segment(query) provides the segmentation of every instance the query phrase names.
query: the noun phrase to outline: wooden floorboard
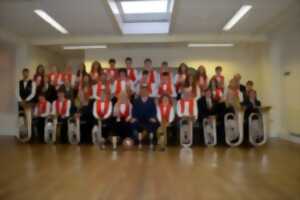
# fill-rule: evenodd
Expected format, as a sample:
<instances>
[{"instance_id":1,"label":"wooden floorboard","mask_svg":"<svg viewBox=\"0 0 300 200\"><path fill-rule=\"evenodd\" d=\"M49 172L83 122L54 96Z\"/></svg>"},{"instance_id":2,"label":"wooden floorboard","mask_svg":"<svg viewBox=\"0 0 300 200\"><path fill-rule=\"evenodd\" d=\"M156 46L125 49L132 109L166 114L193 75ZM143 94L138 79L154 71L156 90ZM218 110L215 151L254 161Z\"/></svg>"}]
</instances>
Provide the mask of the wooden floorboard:
<instances>
[{"instance_id":1,"label":"wooden floorboard","mask_svg":"<svg viewBox=\"0 0 300 200\"><path fill-rule=\"evenodd\" d=\"M238 199L249 200L279 200L300 199L300 145L281 140L273 140L263 147L257 148L231 148L219 147L213 148L195 147L190 150L182 150L177 147L172 147L164 152L150 152L146 147L143 151L119 149L116 153L109 150L101 150L91 145L76 146L64 145L20 144L13 139L0 137L0 200L19 200L23 199L38 200L67 200L71 199L96 200L108 200L112 199L121 200L191 200L196 199L215 200L234 200Z\"/></svg>"}]
</instances>

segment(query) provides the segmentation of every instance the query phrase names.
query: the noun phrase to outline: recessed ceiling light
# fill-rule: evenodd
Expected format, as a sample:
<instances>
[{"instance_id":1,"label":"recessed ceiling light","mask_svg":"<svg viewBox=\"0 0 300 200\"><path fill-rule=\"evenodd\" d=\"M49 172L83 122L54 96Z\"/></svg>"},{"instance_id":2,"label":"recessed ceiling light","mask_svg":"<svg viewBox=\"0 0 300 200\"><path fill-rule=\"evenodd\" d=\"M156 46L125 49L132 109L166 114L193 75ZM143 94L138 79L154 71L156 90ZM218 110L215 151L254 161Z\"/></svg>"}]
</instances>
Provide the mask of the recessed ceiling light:
<instances>
[{"instance_id":1,"label":"recessed ceiling light","mask_svg":"<svg viewBox=\"0 0 300 200\"><path fill-rule=\"evenodd\" d=\"M90 45L88 46L64 46L63 49L66 50L74 50L89 49L103 49L107 48L107 45Z\"/></svg>"},{"instance_id":2,"label":"recessed ceiling light","mask_svg":"<svg viewBox=\"0 0 300 200\"><path fill-rule=\"evenodd\" d=\"M235 45L231 43L191 43L187 45L189 46L187 47L232 47Z\"/></svg>"},{"instance_id":3,"label":"recessed ceiling light","mask_svg":"<svg viewBox=\"0 0 300 200\"><path fill-rule=\"evenodd\" d=\"M61 25L56 21L49 15L44 11L40 9L37 9L33 11L35 12L35 13L48 23L57 30L63 34L68 34L68 31Z\"/></svg>"},{"instance_id":4,"label":"recessed ceiling light","mask_svg":"<svg viewBox=\"0 0 300 200\"><path fill-rule=\"evenodd\" d=\"M163 13L167 12L168 6L168 1L166 0L147 0L141 1L122 1L120 2L124 13L127 14L135 14L154 13Z\"/></svg>"},{"instance_id":5,"label":"recessed ceiling light","mask_svg":"<svg viewBox=\"0 0 300 200\"><path fill-rule=\"evenodd\" d=\"M252 9L252 5L243 5L236 13L230 21L225 25L223 29L224 31L228 31L234 27L241 19L244 16Z\"/></svg>"}]
</instances>

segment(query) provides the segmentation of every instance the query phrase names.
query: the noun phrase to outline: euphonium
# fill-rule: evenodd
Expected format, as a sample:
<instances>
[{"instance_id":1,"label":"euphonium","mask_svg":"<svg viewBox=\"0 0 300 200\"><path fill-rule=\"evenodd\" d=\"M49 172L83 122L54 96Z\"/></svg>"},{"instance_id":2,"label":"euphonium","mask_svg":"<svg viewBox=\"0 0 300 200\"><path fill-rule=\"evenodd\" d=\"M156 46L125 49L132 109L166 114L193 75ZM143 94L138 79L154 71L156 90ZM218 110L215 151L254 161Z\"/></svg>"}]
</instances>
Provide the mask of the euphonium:
<instances>
[{"instance_id":1,"label":"euphonium","mask_svg":"<svg viewBox=\"0 0 300 200\"><path fill-rule=\"evenodd\" d=\"M44 139L45 143L50 144L52 144L56 142L57 133L58 125L57 127L58 122L57 121L57 117L53 116L50 116L46 118L45 122Z\"/></svg>"},{"instance_id":2,"label":"euphonium","mask_svg":"<svg viewBox=\"0 0 300 200\"><path fill-rule=\"evenodd\" d=\"M236 113L227 113L224 118L225 130L225 140L228 145L232 147L240 145L243 141L243 111L236 111Z\"/></svg>"},{"instance_id":3,"label":"euphonium","mask_svg":"<svg viewBox=\"0 0 300 200\"><path fill-rule=\"evenodd\" d=\"M68 121L68 137L70 144L79 144L80 142L80 118L75 116L71 117Z\"/></svg>"},{"instance_id":4,"label":"euphonium","mask_svg":"<svg viewBox=\"0 0 300 200\"><path fill-rule=\"evenodd\" d=\"M209 115L209 117L204 119L203 122L204 140L205 144L208 146L215 146L217 143L216 123L216 121L215 117L210 117Z\"/></svg>"},{"instance_id":5,"label":"euphonium","mask_svg":"<svg viewBox=\"0 0 300 200\"><path fill-rule=\"evenodd\" d=\"M193 122L192 118L186 117L182 117L184 118L180 119L180 143L182 146L183 147L191 147L193 143Z\"/></svg>"}]
</instances>

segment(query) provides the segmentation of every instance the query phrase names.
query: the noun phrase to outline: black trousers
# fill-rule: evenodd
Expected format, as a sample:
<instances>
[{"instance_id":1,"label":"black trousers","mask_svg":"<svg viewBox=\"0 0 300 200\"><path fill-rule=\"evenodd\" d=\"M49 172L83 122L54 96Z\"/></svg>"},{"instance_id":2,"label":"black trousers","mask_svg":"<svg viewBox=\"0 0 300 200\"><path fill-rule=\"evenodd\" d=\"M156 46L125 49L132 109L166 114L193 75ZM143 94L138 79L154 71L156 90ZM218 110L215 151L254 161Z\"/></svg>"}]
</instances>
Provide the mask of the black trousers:
<instances>
[{"instance_id":1,"label":"black trousers","mask_svg":"<svg viewBox=\"0 0 300 200\"><path fill-rule=\"evenodd\" d=\"M33 121L35 128L37 136L37 140L39 143L43 143L44 141L44 137L45 121L46 119L43 117L38 117L33 120Z\"/></svg>"},{"instance_id":2,"label":"black trousers","mask_svg":"<svg viewBox=\"0 0 300 200\"><path fill-rule=\"evenodd\" d=\"M65 144L69 143L68 138L68 119L70 118L58 118L58 126L60 126L60 142L63 144Z\"/></svg>"},{"instance_id":3,"label":"black trousers","mask_svg":"<svg viewBox=\"0 0 300 200\"><path fill-rule=\"evenodd\" d=\"M128 137L132 138L133 139L132 125L131 123L126 121L125 119L121 119L120 121L117 121L116 117L114 120L114 129L113 133L115 136L119 136L121 139L122 140Z\"/></svg>"},{"instance_id":4,"label":"black trousers","mask_svg":"<svg viewBox=\"0 0 300 200\"><path fill-rule=\"evenodd\" d=\"M83 144L88 144L92 143L92 134L91 136L93 125L95 124L95 120L92 114L92 105L88 105L81 107L79 111L80 113L80 120L81 124L80 124L81 142Z\"/></svg>"}]
</instances>

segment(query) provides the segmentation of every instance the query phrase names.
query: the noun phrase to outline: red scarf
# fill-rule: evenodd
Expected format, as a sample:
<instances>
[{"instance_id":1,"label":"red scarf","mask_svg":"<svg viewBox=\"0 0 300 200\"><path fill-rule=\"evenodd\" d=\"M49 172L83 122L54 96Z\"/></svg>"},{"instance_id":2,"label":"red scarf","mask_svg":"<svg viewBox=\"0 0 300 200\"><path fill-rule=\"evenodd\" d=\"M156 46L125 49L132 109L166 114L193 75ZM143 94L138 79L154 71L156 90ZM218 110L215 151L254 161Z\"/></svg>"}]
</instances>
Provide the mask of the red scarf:
<instances>
[{"instance_id":1,"label":"red scarf","mask_svg":"<svg viewBox=\"0 0 300 200\"><path fill-rule=\"evenodd\" d=\"M119 116L122 118L127 118L129 116L130 106L127 102L125 105L125 111L122 112L121 109L121 104L117 105L119 106L118 110L119 108Z\"/></svg>"},{"instance_id":2,"label":"red scarf","mask_svg":"<svg viewBox=\"0 0 300 200\"><path fill-rule=\"evenodd\" d=\"M194 109L193 111L194 105L194 101L193 99L187 100L185 100L181 99L180 102L180 112L183 113L184 113L185 109L185 102L188 102L189 104L189 113L191 117L194 113Z\"/></svg>"},{"instance_id":3,"label":"red scarf","mask_svg":"<svg viewBox=\"0 0 300 200\"><path fill-rule=\"evenodd\" d=\"M97 113L100 118L103 118L108 111L109 107L109 99L106 98L104 101L104 108L102 112L102 101L100 100L97 101Z\"/></svg>"},{"instance_id":4,"label":"red scarf","mask_svg":"<svg viewBox=\"0 0 300 200\"><path fill-rule=\"evenodd\" d=\"M214 100L220 101L219 100L221 99L223 92L224 91L220 88L216 88L213 92L213 96Z\"/></svg>"},{"instance_id":5,"label":"red scarf","mask_svg":"<svg viewBox=\"0 0 300 200\"><path fill-rule=\"evenodd\" d=\"M106 83L105 85L100 81L99 81L97 85L97 96L100 97L101 97L103 91L104 89L108 94L109 90L109 83ZM103 87L102 89L103 85L106 87L103 89Z\"/></svg>"},{"instance_id":6,"label":"red scarf","mask_svg":"<svg viewBox=\"0 0 300 200\"><path fill-rule=\"evenodd\" d=\"M172 87L171 82L166 83L160 84L159 91L159 95L167 94L171 96L172 94ZM167 87L165 90L163 86L166 84L167 86Z\"/></svg>"},{"instance_id":7,"label":"red scarf","mask_svg":"<svg viewBox=\"0 0 300 200\"><path fill-rule=\"evenodd\" d=\"M223 83L224 81L224 76L220 75L215 75L215 78L216 82L220 82Z\"/></svg>"},{"instance_id":8,"label":"red scarf","mask_svg":"<svg viewBox=\"0 0 300 200\"><path fill-rule=\"evenodd\" d=\"M45 100L41 101L39 101L38 106L38 114L39 116L44 113L46 112L47 101Z\"/></svg>"},{"instance_id":9,"label":"red scarf","mask_svg":"<svg viewBox=\"0 0 300 200\"><path fill-rule=\"evenodd\" d=\"M151 70L149 76L149 81L150 83L154 83L155 81L155 79L154 70Z\"/></svg>"},{"instance_id":10,"label":"red scarf","mask_svg":"<svg viewBox=\"0 0 300 200\"><path fill-rule=\"evenodd\" d=\"M135 81L136 80L136 76L134 71L135 70L131 68L127 68L127 74L130 80Z\"/></svg>"},{"instance_id":11,"label":"red scarf","mask_svg":"<svg viewBox=\"0 0 300 200\"><path fill-rule=\"evenodd\" d=\"M115 92L115 96L117 96L122 90L122 86L121 82L122 80L116 80L116 84L115 85L116 89ZM122 81L125 81L125 84L127 84L127 81L125 80Z\"/></svg>"},{"instance_id":12,"label":"red scarf","mask_svg":"<svg viewBox=\"0 0 300 200\"><path fill-rule=\"evenodd\" d=\"M152 89L151 84L152 84L150 80L150 79L146 80L141 80L140 87L144 85L147 85L147 87L149 94L152 94Z\"/></svg>"},{"instance_id":13,"label":"red scarf","mask_svg":"<svg viewBox=\"0 0 300 200\"><path fill-rule=\"evenodd\" d=\"M68 100L66 99L64 99L63 103L62 101L62 106L60 106L60 101L58 100L57 99L55 103L56 109L56 113L60 116L64 116L67 110L67 104Z\"/></svg>"},{"instance_id":14,"label":"red scarf","mask_svg":"<svg viewBox=\"0 0 300 200\"><path fill-rule=\"evenodd\" d=\"M107 74L113 78L117 77L116 76L116 69L114 68L110 68L107 70Z\"/></svg>"},{"instance_id":15,"label":"red scarf","mask_svg":"<svg viewBox=\"0 0 300 200\"><path fill-rule=\"evenodd\" d=\"M72 73L68 72L66 73L64 73L63 76L63 81L66 82L68 80L70 83L72 79Z\"/></svg>"},{"instance_id":16,"label":"red scarf","mask_svg":"<svg viewBox=\"0 0 300 200\"><path fill-rule=\"evenodd\" d=\"M54 85L57 85L58 83L59 77L59 73L55 72L53 72L48 75L49 77L50 82L54 83Z\"/></svg>"},{"instance_id":17,"label":"red scarf","mask_svg":"<svg viewBox=\"0 0 300 200\"><path fill-rule=\"evenodd\" d=\"M159 106L160 111L161 115L162 121L169 122L170 111L171 111L172 106L169 102L166 106L161 103ZM167 107L166 108L166 109L163 108Z\"/></svg>"}]
</instances>

